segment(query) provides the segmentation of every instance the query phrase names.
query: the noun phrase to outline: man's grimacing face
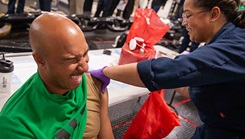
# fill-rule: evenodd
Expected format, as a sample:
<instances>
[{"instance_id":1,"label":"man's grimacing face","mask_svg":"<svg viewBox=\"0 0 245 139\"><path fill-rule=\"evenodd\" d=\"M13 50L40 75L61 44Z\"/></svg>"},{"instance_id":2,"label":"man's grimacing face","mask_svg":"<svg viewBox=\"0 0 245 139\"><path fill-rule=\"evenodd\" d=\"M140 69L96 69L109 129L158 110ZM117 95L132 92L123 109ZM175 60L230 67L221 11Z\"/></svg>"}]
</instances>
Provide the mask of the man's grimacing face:
<instances>
[{"instance_id":1,"label":"man's grimacing face","mask_svg":"<svg viewBox=\"0 0 245 139\"><path fill-rule=\"evenodd\" d=\"M66 17L59 14L52 13L46 12L37 17L32 23L29 30L30 45L31 45L33 51L33 55L34 59L37 64L38 68L38 72L45 86L50 93L64 95L69 91L77 88L82 80L82 74L88 71L88 60L89 62L88 52L89 48L84 35L81 29L72 21Z\"/></svg>"},{"instance_id":2,"label":"man's grimacing face","mask_svg":"<svg viewBox=\"0 0 245 139\"><path fill-rule=\"evenodd\" d=\"M83 73L88 71L88 63L89 59L88 54L88 49L87 45L85 41L82 43L76 43L76 41L75 41L69 46L65 47L65 49L58 50L48 57L46 67L46 75L51 84L55 87L63 89L68 91L74 89L78 87L82 80L82 76L81 76Z\"/></svg>"}]
</instances>

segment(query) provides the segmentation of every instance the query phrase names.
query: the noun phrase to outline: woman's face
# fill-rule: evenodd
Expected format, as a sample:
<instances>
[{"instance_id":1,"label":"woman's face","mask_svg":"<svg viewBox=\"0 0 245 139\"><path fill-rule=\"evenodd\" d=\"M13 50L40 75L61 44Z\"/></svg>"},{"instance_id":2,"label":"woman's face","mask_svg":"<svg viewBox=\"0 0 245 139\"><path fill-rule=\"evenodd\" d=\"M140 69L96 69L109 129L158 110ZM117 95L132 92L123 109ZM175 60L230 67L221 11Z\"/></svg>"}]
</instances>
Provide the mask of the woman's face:
<instances>
[{"instance_id":1,"label":"woman's face","mask_svg":"<svg viewBox=\"0 0 245 139\"><path fill-rule=\"evenodd\" d=\"M211 31L209 19L209 11L202 8L198 8L194 3L194 0L185 0L183 12L182 16L183 20L182 25L185 26L188 31L189 37L190 35L190 40L197 43L204 42L208 43L207 41L211 39L210 35Z\"/></svg>"}]
</instances>

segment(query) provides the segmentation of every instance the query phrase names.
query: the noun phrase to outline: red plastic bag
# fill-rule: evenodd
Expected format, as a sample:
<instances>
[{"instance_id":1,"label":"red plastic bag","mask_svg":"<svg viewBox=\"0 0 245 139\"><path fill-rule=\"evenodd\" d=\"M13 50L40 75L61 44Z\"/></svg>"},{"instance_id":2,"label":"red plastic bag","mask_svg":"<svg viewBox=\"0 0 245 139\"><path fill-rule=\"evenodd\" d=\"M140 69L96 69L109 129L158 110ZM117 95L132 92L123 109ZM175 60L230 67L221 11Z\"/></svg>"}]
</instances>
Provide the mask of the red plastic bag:
<instances>
[{"instance_id":1,"label":"red plastic bag","mask_svg":"<svg viewBox=\"0 0 245 139\"><path fill-rule=\"evenodd\" d=\"M127 36L125 44L122 47L122 49L118 65L130 63L137 62L144 60L150 59L155 57L156 52L153 46L155 44L160 41L160 40L164 35L170 28L168 25L163 23L160 19L156 12L152 9L139 8L135 10L134 21L131 27ZM133 41L135 38L135 42L131 43L132 39Z\"/></svg>"},{"instance_id":2,"label":"red plastic bag","mask_svg":"<svg viewBox=\"0 0 245 139\"><path fill-rule=\"evenodd\" d=\"M175 126L179 126L180 125L180 121L178 117L175 112L171 110L166 102L165 103L164 96L164 90L160 90L158 91L152 92L149 97L143 105L141 109L139 111L129 127L123 137L123 139L161 139L165 137L172 131Z\"/></svg>"}]
</instances>

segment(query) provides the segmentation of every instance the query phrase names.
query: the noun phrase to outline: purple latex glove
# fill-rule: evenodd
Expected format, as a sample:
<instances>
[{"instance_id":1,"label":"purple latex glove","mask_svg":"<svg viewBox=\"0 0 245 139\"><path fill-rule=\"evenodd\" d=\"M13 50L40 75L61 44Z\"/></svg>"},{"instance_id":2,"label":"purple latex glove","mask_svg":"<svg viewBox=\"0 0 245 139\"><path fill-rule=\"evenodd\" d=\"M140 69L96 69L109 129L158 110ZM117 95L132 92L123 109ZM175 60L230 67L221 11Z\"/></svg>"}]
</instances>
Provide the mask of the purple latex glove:
<instances>
[{"instance_id":1,"label":"purple latex glove","mask_svg":"<svg viewBox=\"0 0 245 139\"><path fill-rule=\"evenodd\" d=\"M104 95L104 92L106 88L109 84L110 82L110 78L106 77L103 73L102 71L104 71L102 70L108 66L106 66L101 69L95 70L91 70L87 72L89 73L94 77L98 79L102 82L101 90Z\"/></svg>"}]
</instances>

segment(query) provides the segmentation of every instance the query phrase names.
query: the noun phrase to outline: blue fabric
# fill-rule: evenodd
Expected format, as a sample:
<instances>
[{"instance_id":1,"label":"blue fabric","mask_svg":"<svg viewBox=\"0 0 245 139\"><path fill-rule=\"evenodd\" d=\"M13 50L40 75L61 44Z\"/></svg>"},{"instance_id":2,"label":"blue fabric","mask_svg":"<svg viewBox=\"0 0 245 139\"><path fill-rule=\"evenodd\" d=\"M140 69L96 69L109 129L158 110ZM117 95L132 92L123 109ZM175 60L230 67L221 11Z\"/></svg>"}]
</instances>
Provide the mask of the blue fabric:
<instances>
[{"instance_id":1,"label":"blue fabric","mask_svg":"<svg viewBox=\"0 0 245 139\"><path fill-rule=\"evenodd\" d=\"M162 5L153 4L152 2L151 8L157 13L161 6Z\"/></svg>"},{"instance_id":2,"label":"blue fabric","mask_svg":"<svg viewBox=\"0 0 245 139\"><path fill-rule=\"evenodd\" d=\"M99 0L98 2L97 9L95 15L95 17L100 17L100 14L103 10L102 17L107 17L108 15L108 11L110 7L111 1L112 0Z\"/></svg>"},{"instance_id":3,"label":"blue fabric","mask_svg":"<svg viewBox=\"0 0 245 139\"><path fill-rule=\"evenodd\" d=\"M51 10L51 2L53 1L49 0L39 0L39 4L41 11L46 11L50 12Z\"/></svg>"},{"instance_id":4,"label":"blue fabric","mask_svg":"<svg viewBox=\"0 0 245 139\"><path fill-rule=\"evenodd\" d=\"M191 99L197 108L202 121L209 126L231 130L245 133L245 94L244 90L245 76L245 30L237 27L231 23L227 23L213 38L210 43L197 49L189 55L184 55L178 56L174 59L162 58L143 61L138 63L137 68L141 79L147 88L151 91L158 90L164 88L174 88L186 86L190 86L189 90Z\"/></svg>"},{"instance_id":5,"label":"blue fabric","mask_svg":"<svg viewBox=\"0 0 245 139\"><path fill-rule=\"evenodd\" d=\"M151 8L156 12L158 12L158 10L159 10L161 6L165 6L165 5L167 1L168 0L153 0L151 4Z\"/></svg>"},{"instance_id":6,"label":"blue fabric","mask_svg":"<svg viewBox=\"0 0 245 139\"><path fill-rule=\"evenodd\" d=\"M8 9L7 13L9 14L18 13L23 13L24 12L25 0L18 0L17 10L15 12L15 6L16 0L9 0L8 5Z\"/></svg>"},{"instance_id":7,"label":"blue fabric","mask_svg":"<svg viewBox=\"0 0 245 139\"><path fill-rule=\"evenodd\" d=\"M192 139L245 139L245 133L239 133L235 131L230 130L220 129L208 126L204 124L204 125L199 126L196 130L194 134L191 138Z\"/></svg>"}]
</instances>

